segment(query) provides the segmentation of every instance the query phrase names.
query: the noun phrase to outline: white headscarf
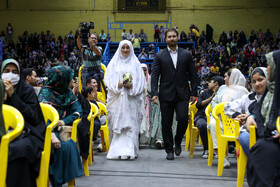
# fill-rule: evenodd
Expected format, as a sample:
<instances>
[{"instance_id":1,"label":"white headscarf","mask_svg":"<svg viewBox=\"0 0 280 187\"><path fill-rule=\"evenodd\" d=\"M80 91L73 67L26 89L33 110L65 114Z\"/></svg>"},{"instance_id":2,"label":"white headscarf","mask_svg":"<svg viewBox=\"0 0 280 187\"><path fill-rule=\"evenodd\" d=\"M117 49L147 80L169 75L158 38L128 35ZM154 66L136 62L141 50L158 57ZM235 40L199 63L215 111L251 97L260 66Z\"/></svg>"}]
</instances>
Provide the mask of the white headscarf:
<instances>
[{"instance_id":1,"label":"white headscarf","mask_svg":"<svg viewBox=\"0 0 280 187\"><path fill-rule=\"evenodd\" d=\"M124 41L121 41L117 50L110 62L107 68L105 75L105 83L109 90L113 91L115 94L119 94L123 88L121 89L118 88L118 84L123 74L127 73L131 73L133 80L133 88L128 91L128 95L133 96L140 94L141 94L145 86L145 79L141 65L138 59L134 53L134 50L131 42L127 40L122 40ZM121 49L124 44L128 45L130 49L130 54L126 57L124 57L121 52Z\"/></svg>"},{"instance_id":2,"label":"white headscarf","mask_svg":"<svg viewBox=\"0 0 280 187\"><path fill-rule=\"evenodd\" d=\"M242 97L242 95L247 94L249 93L247 89L245 88L246 80L243 74L239 70L235 68L236 69L233 69L229 78L229 85L228 85L226 90L224 93L222 100L222 102L229 102L234 100L235 99Z\"/></svg>"}]
</instances>

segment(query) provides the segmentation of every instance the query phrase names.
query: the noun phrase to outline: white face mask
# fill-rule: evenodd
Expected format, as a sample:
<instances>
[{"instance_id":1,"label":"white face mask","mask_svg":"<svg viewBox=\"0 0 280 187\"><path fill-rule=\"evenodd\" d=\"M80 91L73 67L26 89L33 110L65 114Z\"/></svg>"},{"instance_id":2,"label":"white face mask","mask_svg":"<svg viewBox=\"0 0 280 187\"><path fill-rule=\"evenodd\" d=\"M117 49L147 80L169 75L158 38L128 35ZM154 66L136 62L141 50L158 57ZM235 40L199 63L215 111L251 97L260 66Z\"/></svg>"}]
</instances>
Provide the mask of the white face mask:
<instances>
[{"instance_id":1,"label":"white face mask","mask_svg":"<svg viewBox=\"0 0 280 187\"><path fill-rule=\"evenodd\" d=\"M20 79L19 75L17 74L15 74L11 72L7 73L2 73L2 79L5 80L10 80L14 86L15 85L18 84L18 83Z\"/></svg>"}]
</instances>

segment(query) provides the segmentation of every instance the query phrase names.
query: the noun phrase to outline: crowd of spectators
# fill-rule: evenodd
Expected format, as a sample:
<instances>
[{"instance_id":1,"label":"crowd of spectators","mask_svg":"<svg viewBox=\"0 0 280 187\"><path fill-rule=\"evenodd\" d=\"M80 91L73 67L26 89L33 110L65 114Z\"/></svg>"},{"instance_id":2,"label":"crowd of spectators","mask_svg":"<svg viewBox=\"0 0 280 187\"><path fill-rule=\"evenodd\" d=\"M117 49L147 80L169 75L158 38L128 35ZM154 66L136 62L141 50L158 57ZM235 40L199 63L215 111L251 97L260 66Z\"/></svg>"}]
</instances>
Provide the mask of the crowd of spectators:
<instances>
[{"instance_id":1,"label":"crowd of spectators","mask_svg":"<svg viewBox=\"0 0 280 187\"><path fill-rule=\"evenodd\" d=\"M200 32L198 28L192 24L187 35L185 31L179 32L179 41L188 42L192 41L196 43L196 48L189 48L193 55L193 58L197 66L197 72L202 81L207 78L213 75L222 75L231 67L237 67L245 75L249 75L253 67L261 67L266 66L266 61L263 55L269 52L280 48L280 30L274 35L268 28L265 33L260 29L256 33L253 29L248 37L243 31L229 31L227 35L225 31L221 34L217 43L212 38L209 42L204 30ZM81 64L79 52L77 45L78 29L74 34L71 30L64 38L60 35L57 37L50 31L38 33L29 33L26 30L22 35L18 36L15 43L11 40L13 31L12 23L8 23L6 34L3 30L0 37L3 41L3 60L10 58L16 59L19 63L22 69L29 68L34 68L39 77L45 76L48 69L57 65L67 65L74 69L76 73ZM140 42L147 42L147 35L142 28L138 34L134 33L131 28L127 34L125 28L122 33L122 39L127 39L133 42L135 47L139 47ZM161 25L160 28L156 27L154 36L156 41L164 41L164 29ZM100 42L109 41L107 35L102 28L98 40ZM154 49L151 45L148 54L140 53L140 58L153 57L154 53L149 52Z\"/></svg>"}]
</instances>

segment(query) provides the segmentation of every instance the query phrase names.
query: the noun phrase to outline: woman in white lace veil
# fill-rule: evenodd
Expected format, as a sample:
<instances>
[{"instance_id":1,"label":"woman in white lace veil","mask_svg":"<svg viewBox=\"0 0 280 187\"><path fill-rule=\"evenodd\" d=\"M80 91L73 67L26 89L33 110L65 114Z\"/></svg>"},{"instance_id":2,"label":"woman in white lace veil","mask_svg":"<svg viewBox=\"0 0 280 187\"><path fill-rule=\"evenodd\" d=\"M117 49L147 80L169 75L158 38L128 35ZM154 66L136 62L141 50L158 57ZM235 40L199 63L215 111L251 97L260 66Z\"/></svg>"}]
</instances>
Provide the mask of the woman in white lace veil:
<instances>
[{"instance_id":1,"label":"woman in white lace veil","mask_svg":"<svg viewBox=\"0 0 280 187\"><path fill-rule=\"evenodd\" d=\"M107 104L108 122L110 133L110 148L106 158L111 159L133 159L138 156L139 148L139 134L141 122L144 115L141 108L142 98L143 100L142 94L146 84L145 79L141 65L138 59L135 55L131 42L127 40L121 41L117 50L107 68L105 75L105 83L108 89ZM130 73L132 77L132 86L127 86L122 83L122 78L125 73Z\"/></svg>"}]
</instances>

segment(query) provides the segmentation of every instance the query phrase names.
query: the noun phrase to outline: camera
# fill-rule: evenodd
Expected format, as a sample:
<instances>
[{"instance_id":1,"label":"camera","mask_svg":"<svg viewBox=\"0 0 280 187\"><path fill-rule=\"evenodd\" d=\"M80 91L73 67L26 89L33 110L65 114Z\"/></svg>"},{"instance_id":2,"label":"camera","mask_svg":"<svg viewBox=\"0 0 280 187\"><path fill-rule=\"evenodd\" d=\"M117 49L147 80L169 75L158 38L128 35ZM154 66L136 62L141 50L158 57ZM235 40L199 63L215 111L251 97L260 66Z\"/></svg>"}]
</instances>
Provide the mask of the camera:
<instances>
[{"instance_id":1,"label":"camera","mask_svg":"<svg viewBox=\"0 0 280 187\"><path fill-rule=\"evenodd\" d=\"M82 44L83 42L83 47L89 46L88 45L88 38L90 34L90 29L94 29L94 23L92 22L80 22L79 26L81 34Z\"/></svg>"}]
</instances>

